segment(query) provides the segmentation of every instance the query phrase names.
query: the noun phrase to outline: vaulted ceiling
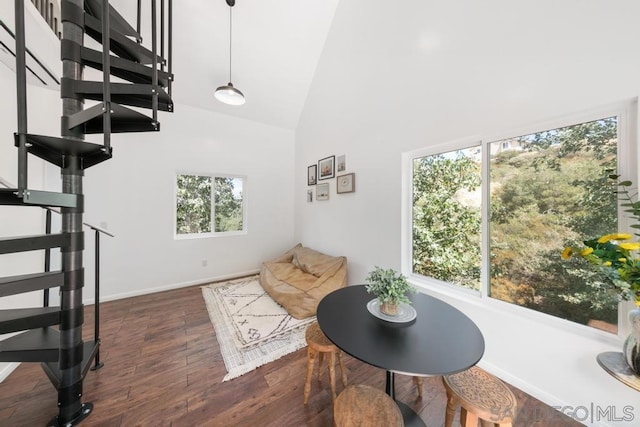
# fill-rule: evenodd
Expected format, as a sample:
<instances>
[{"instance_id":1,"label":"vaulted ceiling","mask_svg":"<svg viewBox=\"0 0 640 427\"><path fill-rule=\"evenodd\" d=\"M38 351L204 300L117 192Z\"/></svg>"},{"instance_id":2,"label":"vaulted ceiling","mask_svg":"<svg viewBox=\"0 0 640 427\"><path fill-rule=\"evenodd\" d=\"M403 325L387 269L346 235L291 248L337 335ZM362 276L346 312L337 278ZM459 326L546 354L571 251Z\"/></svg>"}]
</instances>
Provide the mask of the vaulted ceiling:
<instances>
[{"instance_id":1,"label":"vaulted ceiling","mask_svg":"<svg viewBox=\"0 0 640 427\"><path fill-rule=\"evenodd\" d=\"M227 106L215 100L213 94L218 86L226 85L229 80L229 8L225 0L174 0L173 49L175 82L173 88L173 98L176 103L190 105L292 130L296 126L339 0L237 0L233 8L232 57L232 83L245 94L246 104L239 107ZM111 0L114 6L134 26L136 21L135 1L129 0ZM148 33L149 25L143 20L143 34ZM143 8L150 9L150 0L143 0Z\"/></svg>"}]
</instances>

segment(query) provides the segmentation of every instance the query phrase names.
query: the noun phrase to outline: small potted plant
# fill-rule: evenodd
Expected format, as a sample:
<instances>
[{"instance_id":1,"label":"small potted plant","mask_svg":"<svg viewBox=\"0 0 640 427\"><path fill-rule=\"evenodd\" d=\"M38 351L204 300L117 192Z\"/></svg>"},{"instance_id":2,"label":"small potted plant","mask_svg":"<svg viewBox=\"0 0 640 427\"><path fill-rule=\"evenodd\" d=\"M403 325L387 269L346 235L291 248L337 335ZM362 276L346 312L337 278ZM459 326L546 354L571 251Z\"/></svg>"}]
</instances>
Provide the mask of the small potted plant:
<instances>
[{"instance_id":1,"label":"small potted plant","mask_svg":"<svg viewBox=\"0 0 640 427\"><path fill-rule=\"evenodd\" d=\"M380 305L380 311L385 314L393 316L398 315L398 307L400 303L411 303L407 295L410 292L415 292L415 290L408 282L405 276L392 269L383 269L376 266L374 270L369 273L365 280L368 282L366 289L368 293L372 293L378 298Z\"/></svg>"}]
</instances>

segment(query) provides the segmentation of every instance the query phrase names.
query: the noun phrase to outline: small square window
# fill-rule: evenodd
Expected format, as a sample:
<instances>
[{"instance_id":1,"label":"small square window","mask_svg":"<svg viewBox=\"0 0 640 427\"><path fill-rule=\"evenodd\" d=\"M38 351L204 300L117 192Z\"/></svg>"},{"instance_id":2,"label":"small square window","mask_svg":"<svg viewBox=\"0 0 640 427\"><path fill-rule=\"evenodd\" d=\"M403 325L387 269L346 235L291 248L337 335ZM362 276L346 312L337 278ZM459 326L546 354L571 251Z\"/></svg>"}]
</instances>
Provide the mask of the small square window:
<instances>
[{"instance_id":1,"label":"small square window","mask_svg":"<svg viewBox=\"0 0 640 427\"><path fill-rule=\"evenodd\" d=\"M178 174L176 181L176 222L175 229L176 235L202 235L245 231L245 199L243 193L245 185L245 179L241 177L206 175Z\"/></svg>"}]
</instances>

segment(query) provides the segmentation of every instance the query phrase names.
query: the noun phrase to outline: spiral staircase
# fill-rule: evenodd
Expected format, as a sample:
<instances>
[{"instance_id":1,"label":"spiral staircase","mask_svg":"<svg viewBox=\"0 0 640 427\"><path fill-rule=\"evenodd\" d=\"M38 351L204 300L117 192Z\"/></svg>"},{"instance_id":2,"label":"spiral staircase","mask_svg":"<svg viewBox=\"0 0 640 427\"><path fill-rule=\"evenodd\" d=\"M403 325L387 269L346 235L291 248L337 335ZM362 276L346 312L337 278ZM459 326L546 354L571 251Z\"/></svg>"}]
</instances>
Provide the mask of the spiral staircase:
<instances>
[{"instance_id":1,"label":"spiral staircase","mask_svg":"<svg viewBox=\"0 0 640 427\"><path fill-rule=\"evenodd\" d=\"M171 87L173 76L171 70L172 0L150 0L151 26L151 48L143 47L140 27L142 2L138 0L137 28L133 28L106 0L61 0L62 37L60 41L63 74L60 87L62 102L61 137L28 133L26 90L24 0L15 0L16 71L18 122L14 140L18 153L18 187L0 189L0 205L11 205L20 208L59 208L62 216L61 232L32 236L0 237L0 255L60 248L62 268L58 271L38 271L30 274L0 278L0 297L41 290L45 293L44 307L0 310L0 334L21 332L0 342L0 362L39 362L58 393L58 413L48 424L54 426L76 425L91 414L92 404L83 401L83 381L95 361L94 370L102 365L97 362L100 344L99 336L92 342L83 342L84 307L82 301L84 282L83 254L84 248L83 216L84 208L83 179L85 170L112 158L111 137L113 133L159 131L158 111L172 112ZM61 168L62 193L29 189L27 166L29 156L35 156ZM48 289L59 287L60 307L48 307ZM102 72L102 81L83 80L85 66ZM102 52L85 46L85 34L102 45ZM86 134L103 134L102 144L83 141ZM85 100L95 100L94 105L85 108ZM151 110L151 115L143 114L140 109ZM112 76L118 77L118 82L111 82ZM100 302L96 293L96 308Z\"/></svg>"}]
</instances>

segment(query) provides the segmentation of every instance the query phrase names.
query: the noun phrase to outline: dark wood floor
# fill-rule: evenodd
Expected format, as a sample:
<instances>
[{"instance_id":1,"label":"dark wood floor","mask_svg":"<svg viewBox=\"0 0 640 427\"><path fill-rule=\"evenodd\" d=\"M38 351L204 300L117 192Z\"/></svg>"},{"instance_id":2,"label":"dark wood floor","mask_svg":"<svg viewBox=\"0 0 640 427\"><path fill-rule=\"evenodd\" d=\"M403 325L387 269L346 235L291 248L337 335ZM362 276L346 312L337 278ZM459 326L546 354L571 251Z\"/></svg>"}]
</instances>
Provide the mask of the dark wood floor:
<instances>
[{"instance_id":1,"label":"dark wood floor","mask_svg":"<svg viewBox=\"0 0 640 427\"><path fill-rule=\"evenodd\" d=\"M226 372L199 286L105 303L101 306L102 332L102 358L106 366L95 372L89 372L84 382L84 401L94 403L94 411L81 425L92 426L332 426L331 402L326 371L321 382L313 381L308 405L302 405L303 386L306 364L306 350L303 349L236 379L221 383ZM0 426L44 426L56 413L56 392L38 364L23 363L0 386ZM398 375L396 380L397 398L416 410L429 426L442 426L444 421L445 393L439 378L425 378L423 399L418 399L411 378ZM515 388L520 411L515 426L573 426L578 424ZM384 389L385 372L345 356L349 382L367 384ZM88 306L85 324L87 340L92 337L93 308Z\"/></svg>"}]
</instances>

